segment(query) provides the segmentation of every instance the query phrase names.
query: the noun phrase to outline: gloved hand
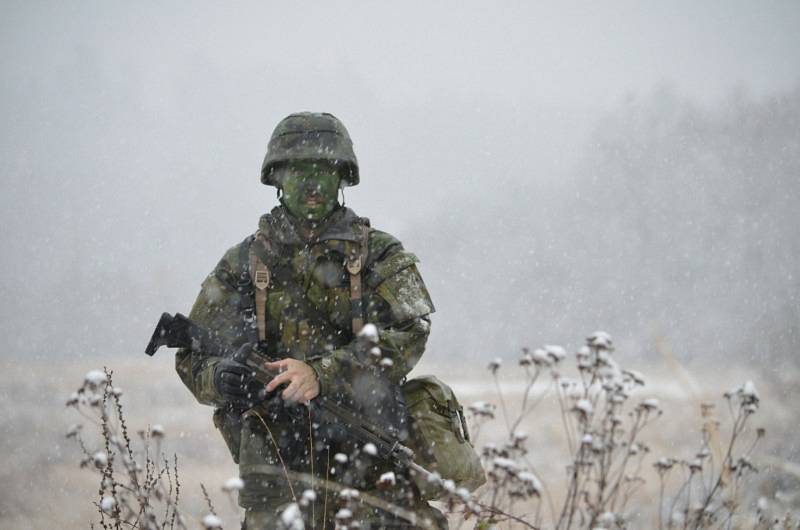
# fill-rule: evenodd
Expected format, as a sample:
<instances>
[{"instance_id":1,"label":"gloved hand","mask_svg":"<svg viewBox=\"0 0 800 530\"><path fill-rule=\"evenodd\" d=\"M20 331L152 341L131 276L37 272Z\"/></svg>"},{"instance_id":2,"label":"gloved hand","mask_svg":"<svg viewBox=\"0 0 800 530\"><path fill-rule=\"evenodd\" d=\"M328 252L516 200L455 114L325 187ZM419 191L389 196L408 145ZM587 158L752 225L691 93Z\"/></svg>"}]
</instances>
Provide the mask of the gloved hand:
<instances>
[{"instance_id":1,"label":"gloved hand","mask_svg":"<svg viewBox=\"0 0 800 530\"><path fill-rule=\"evenodd\" d=\"M256 380L254 370L245 364L244 360L253 346L245 343L233 357L223 359L215 366L214 377L214 384L217 390L224 400L231 404L235 408L248 409L264 401L268 395L264 384Z\"/></svg>"}]
</instances>

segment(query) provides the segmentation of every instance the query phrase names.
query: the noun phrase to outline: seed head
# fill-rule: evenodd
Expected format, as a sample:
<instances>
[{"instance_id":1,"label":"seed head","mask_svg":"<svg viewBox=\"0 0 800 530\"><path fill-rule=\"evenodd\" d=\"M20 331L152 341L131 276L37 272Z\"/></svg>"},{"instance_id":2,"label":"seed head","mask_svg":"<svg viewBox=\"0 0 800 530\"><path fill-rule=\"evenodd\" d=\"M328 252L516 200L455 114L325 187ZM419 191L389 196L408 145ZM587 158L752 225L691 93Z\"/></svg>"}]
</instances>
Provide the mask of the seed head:
<instances>
[{"instance_id":1,"label":"seed head","mask_svg":"<svg viewBox=\"0 0 800 530\"><path fill-rule=\"evenodd\" d=\"M491 419L495 417L494 411L497 407L493 404L481 401L478 401L468 406L468 410L476 417L485 417Z\"/></svg>"},{"instance_id":2,"label":"seed head","mask_svg":"<svg viewBox=\"0 0 800 530\"><path fill-rule=\"evenodd\" d=\"M502 364L502 359L498 357L498 358L493 359L489 364L487 368L494 375L498 371Z\"/></svg>"},{"instance_id":3,"label":"seed head","mask_svg":"<svg viewBox=\"0 0 800 530\"><path fill-rule=\"evenodd\" d=\"M657 471L661 474L665 473L665 472L670 470L677 462L676 459L663 457L653 464Z\"/></svg>"},{"instance_id":4,"label":"seed head","mask_svg":"<svg viewBox=\"0 0 800 530\"><path fill-rule=\"evenodd\" d=\"M539 496L542 490L542 485L538 478L532 473L525 471L521 471L523 472L518 473L517 477L527 489L527 493L530 495Z\"/></svg>"},{"instance_id":5,"label":"seed head","mask_svg":"<svg viewBox=\"0 0 800 530\"><path fill-rule=\"evenodd\" d=\"M222 530L222 522L220 518L212 514L208 514L203 518L202 523L205 530Z\"/></svg>"},{"instance_id":6,"label":"seed head","mask_svg":"<svg viewBox=\"0 0 800 530\"><path fill-rule=\"evenodd\" d=\"M549 358L556 364L563 360L566 356L566 352L564 348L558 345L545 345L544 350Z\"/></svg>"},{"instance_id":7,"label":"seed head","mask_svg":"<svg viewBox=\"0 0 800 530\"><path fill-rule=\"evenodd\" d=\"M599 351L604 350L609 351L613 351L613 342L611 336L607 332L601 331L597 331L590 335L587 339L587 344L589 347Z\"/></svg>"},{"instance_id":8,"label":"seed head","mask_svg":"<svg viewBox=\"0 0 800 530\"><path fill-rule=\"evenodd\" d=\"M584 419L586 419L591 415L593 411L593 407L590 401L586 399L580 399L575 405L572 410Z\"/></svg>"},{"instance_id":9,"label":"seed head","mask_svg":"<svg viewBox=\"0 0 800 530\"><path fill-rule=\"evenodd\" d=\"M88 386L91 388L95 388L106 382L107 378L105 372L98 370L90 370L85 376L84 381L84 385Z\"/></svg>"},{"instance_id":10,"label":"seed head","mask_svg":"<svg viewBox=\"0 0 800 530\"><path fill-rule=\"evenodd\" d=\"M367 341L377 344L379 340L379 334L376 326L371 323L366 323L363 327L358 334L359 337Z\"/></svg>"},{"instance_id":11,"label":"seed head","mask_svg":"<svg viewBox=\"0 0 800 530\"><path fill-rule=\"evenodd\" d=\"M98 451L92 456L92 460L95 466L101 469L105 467L108 463L108 454L103 451Z\"/></svg>"},{"instance_id":12,"label":"seed head","mask_svg":"<svg viewBox=\"0 0 800 530\"><path fill-rule=\"evenodd\" d=\"M646 412L660 411L659 406L659 401L655 398L649 398L644 400L637 406L637 410L640 410Z\"/></svg>"},{"instance_id":13,"label":"seed head","mask_svg":"<svg viewBox=\"0 0 800 530\"><path fill-rule=\"evenodd\" d=\"M116 504L116 502L113 497L108 496L104 496L101 500L100 507L103 512L107 514L111 514Z\"/></svg>"},{"instance_id":14,"label":"seed head","mask_svg":"<svg viewBox=\"0 0 800 530\"><path fill-rule=\"evenodd\" d=\"M377 482L377 487L380 489L385 490L393 488L396 484L396 477L394 472L390 471L382 474Z\"/></svg>"}]
</instances>

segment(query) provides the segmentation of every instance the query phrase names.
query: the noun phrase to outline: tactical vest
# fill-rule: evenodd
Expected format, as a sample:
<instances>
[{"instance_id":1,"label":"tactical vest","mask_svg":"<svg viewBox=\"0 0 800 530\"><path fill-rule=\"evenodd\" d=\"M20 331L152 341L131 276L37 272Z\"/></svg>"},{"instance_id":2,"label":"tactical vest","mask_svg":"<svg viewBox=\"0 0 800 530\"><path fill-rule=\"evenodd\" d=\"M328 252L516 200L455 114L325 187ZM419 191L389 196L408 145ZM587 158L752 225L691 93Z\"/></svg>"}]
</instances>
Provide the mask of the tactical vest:
<instances>
[{"instance_id":1,"label":"tactical vest","mask_svg":"<svg viewBox=\"0 0 800 530\"><path fill-rule=\"evenodd\" d=\"M247 238L239 248L239 269L237 287L243 334L251 344L257 344L262 351L280 357L290 356L301 360L346 345L362 329L365 319L365 306L363 298L363 273L368 254L369 222L367 218L355 218L351 239L324 239L298 249L282 246L262 228Z\"/></svg>"},{"instance_id":2,"label":"tactical vest","mask_svg":"<svg viewBox=\"0 0 800 530\"><path fill-rule=\"evenodd\" d=\"M341 231L301 248L295 248L279 242L277 236L269 231L270 224L266 223L239 246L236 288L243 336L268 355L281 358L291 357L303 360L349 344L363 327L367 310L363 297L363 277L368 258L369 220L352 215L349 230ZM400 383L397 401L408 405L410 437L405 441L413 451L418 463L463 487L472 490L485 481L480 459L470 442L462 408L451 388L435 377L424 376ZM241 418L228 415L221 409L215 413L215 421L238 463L241 436ZM441 488L435 487L424 477L411 474L424 499L434 499L443 494ZM405 255L383 266L389 271L413 265L415 258ZM334 273L327 278L317 278L317 270L327 268Z\"/></svg>"}]
</instances>

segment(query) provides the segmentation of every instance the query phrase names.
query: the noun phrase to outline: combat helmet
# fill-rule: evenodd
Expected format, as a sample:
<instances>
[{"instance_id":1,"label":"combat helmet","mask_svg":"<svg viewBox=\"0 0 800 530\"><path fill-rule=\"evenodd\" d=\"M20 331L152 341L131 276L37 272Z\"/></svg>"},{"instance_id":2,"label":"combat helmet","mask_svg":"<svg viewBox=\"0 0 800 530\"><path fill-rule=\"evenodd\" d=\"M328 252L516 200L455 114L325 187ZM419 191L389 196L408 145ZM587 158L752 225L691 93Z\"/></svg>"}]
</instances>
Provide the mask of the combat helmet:
<instances>
[{"instance_id":1,"label":"combat helmet","mask_svg":"<svg viewBox=\"0 0 800 530\"><path fill-rule=\"evenodd\" d=\"M277 165L294 160L322 159L336 162L342 169L342 182L348 186L356 186L359 182L358 164L349 134L342 122L330 113L299 112L289 115L278 123L269 141L261 172L261 183L268 185L277 186L272 171Z\"/></svg>"}]
</instances>

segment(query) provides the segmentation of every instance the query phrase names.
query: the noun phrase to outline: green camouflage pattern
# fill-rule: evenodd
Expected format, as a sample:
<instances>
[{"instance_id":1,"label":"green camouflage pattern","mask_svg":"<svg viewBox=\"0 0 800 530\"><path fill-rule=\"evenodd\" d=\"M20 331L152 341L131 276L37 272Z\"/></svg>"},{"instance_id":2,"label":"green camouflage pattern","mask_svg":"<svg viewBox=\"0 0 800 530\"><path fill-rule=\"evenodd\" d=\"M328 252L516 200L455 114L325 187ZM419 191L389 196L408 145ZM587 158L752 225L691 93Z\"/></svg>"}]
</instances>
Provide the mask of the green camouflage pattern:
<instances>
[{"instance_id":1,"label":"green camouflage pattern","mask_svg":"<svg viewBox=\"0 0 800 530\"><path fill-rule=\"evenodd\" d=\"M316 243L306 247L292 228L293 221L282 206L277 208L260 219L260 229L293 251L286 259L291 263L296 282L306 290L307 298L320 310L339 333L328 338L306 315L299 314L284 291L277 285L269 286L267 300L267 353L281 358L290 357L306 361L316 370L323 393L332 388L341 377L340 365L356 363L352 342L348 273L344 267L344 261L352 245L358 245L358 235L349 224L357 222L357 217L349 208L339 208ZM376 325L380 333L380 346L393 354L389 377L397 383L412 369L422 354L430 331L428 317L435 309L416 265L417 257L404 249L398 240L389 234L370 228L363 297L366 310L366 321ZM237 346L247 341L241 334L241 319L236 281L241 268L239 244L228 250L210 275L205 279L189 316L193 321L218 331L222 340ZM179 352L177 368L187 386L202 404L220 406L220 398L213 385L214 359L202 360L203 367L193 379L189 352Z\"/></svg>"},{"instance_id":2,"label":"green camouflage pattern","mask_svg":"<svg viewBox=\"0 0 800 530\"><path fill-rule=\"evenodd\" d=\"M339 168L326 161L304 161L291 162L274 170L273 176L280 185L282 191L281 202L294 217L312 222L319 222L325 219L338 205L338 193L341 180Z\"/></svg>"},{"instance_id":3,"label":"green camouflage pattern","mask_svg":"<svg viewBox=\"0 0 800 530\"><path fill-rule=\"evenodd\" d=\"M261 172L261 183L275 187L279 184L273 177L273 169L279 164L300 160L326 160L336 163L342 170L342 179L345 185L354 186L359 183L359 175L358 164L349 133L340 120L328 113L301 112L289 115L277 125L269 141Z\"/></svg>"},{"instance_id":4,"label":"green camouflage pattern","mask_svg":"<svg viewBox=\"0 0 800 530\"><path fill-rule=\"evenodd\" d=\"M401 387L412 422L410 439L408 444L415 454L415 460L429 471L438 473L444 480L452 480L460 487L473 491L487 481L478 455L471 443L463 413L463 409L452 389L437 377L428 375L411 379ZM432 483L425 476L415 475L414 480L424 499L438 499L444 492L441 487Z\"/></svg>"},{"instance_id":5,"label":"green camouflage pattern","mask_svg":"<svg viewBox=\"0 0 800 530\"><path fill-rule=\"evenodd\" d=\"M349 274L345 267L345 258L360 247L362 221L352 210L339 206L319 228L309 245L298 234L297 221L280 205L259 220L259 229L273 243L283 249L281 256L289 265L295 283L303 288L309 301L326 319L328 332L292 303L278 282L271 282L267 297L267 354L281 358L290 357L306 361L318 375L321 394L346 391L350 372L361 364L351 327ZM367 257L363 272L363 299L366 321L375 325L379 332L379 346L392 363L385 373L395 383L400 383L423 354L430 330L429 316L435 309L418 269L416 256L405 250L399 241L388 233L369 228ZM240 474L246 483L238 502L256 519L289 501L285 478L274 472L277 456L266 429L249 418L239 434L223 421L215 421L240 467ZM236 286L241 269L241 243L228 250L203 283L189 317L197 323L218 331L222 340L234 345L246 343ZM182 380L200 403L220 407L226 406L213 383L213 372L218 359L195 356L190 350L182 349L176 353L176 368ZM290 426L275 425L273 435L277 437L296 437ZM312 457L317 473L325 467L321 453ZM308 463L309 455L299 446L297 460ZM365 490L374 487L376 477L370 477L361 485ZM308 466L297 471L308 472Z\"/></svg>"}]
</instances>

